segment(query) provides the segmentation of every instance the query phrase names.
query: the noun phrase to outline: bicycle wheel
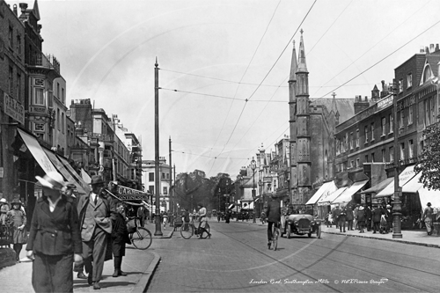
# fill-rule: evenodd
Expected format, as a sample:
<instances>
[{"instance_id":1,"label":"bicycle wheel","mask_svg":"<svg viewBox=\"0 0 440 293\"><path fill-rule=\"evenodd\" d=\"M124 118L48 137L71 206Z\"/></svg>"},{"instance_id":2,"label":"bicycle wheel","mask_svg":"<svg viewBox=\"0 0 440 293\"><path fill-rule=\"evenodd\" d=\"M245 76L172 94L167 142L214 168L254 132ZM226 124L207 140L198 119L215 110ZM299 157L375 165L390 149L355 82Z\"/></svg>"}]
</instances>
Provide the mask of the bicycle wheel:
<instances>
[{"instance_id":1,"label":"bicycle wheel","mask_svg":"<svg viewBox=\"0 0 440 293\"><path fill-rule=\"evenodd\" d=\"M189 224L190 223L183 223L180 229L180 233L182 237L182 238L187 239L191 238L193 236L194 232L194 226Z\"/></svg>"},{"instance_id":2,"label":"bicycle wheel","mask_svg":"<svg viewBox=\"0 0 440 293\"><path fill-rule=\"evenodd\" d=\"M141 227L137 227L136 231L132 234L132 243L137 249L144 250L150 247L150 246L152 242L152 236L150 231L145 228Z\"/></svg>"}]
</instances>

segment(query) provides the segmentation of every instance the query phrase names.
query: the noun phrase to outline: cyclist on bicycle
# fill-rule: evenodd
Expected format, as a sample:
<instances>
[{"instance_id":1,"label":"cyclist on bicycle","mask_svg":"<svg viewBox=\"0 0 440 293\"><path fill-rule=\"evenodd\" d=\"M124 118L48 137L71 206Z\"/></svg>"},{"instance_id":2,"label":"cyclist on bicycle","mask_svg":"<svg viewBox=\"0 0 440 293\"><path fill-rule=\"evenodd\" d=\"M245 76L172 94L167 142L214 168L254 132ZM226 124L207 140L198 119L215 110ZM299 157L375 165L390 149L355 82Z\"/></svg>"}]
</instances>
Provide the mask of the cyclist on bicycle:
<instances>
[{"instance_id":1,"label":"cyclist on bicycle","mask_svg":"<svg viewBox=\"0 0 440 293\"><path fill-rule=\"evenodd\" d=\"M271 241L273 237L272 233L273 227L274 224L278 226L280 222L281 218L281 205L279 199L273 194L272 193L271 199L268 203L268 205L265 212L267 219L268 225L267 229L268 243L268 249L272 248L271 247Z\"/></svg>"},{"instance_id":2,"label":"cyclist on bicycle","mask_svg":"<svg viewBox=\"0 0 440 293\"><path fill-rule=\"evenodd\" d=\"M201 202L198 205L198 218L199 224L198 229L199 233L203 228L208 234L208 238L212 237L211 236L211 234L205 229L207 221L206 213L207 213L205 206L204 208Z\"/></svg>"}]
</instances>

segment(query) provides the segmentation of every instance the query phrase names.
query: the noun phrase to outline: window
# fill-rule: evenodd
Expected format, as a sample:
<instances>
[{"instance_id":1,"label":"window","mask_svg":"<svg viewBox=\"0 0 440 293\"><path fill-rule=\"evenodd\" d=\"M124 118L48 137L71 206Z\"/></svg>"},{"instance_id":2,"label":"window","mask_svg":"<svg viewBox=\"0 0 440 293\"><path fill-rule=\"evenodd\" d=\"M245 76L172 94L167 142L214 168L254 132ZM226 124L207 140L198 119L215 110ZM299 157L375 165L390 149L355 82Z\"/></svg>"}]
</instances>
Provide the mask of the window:
<instances>
[{"instance_id":1,"label":"window","mask_svg":"<svg viewBox=\"0 0 440 293\"><path fill-rule=\"evenodd\" d=\"M356 160L356 167L360 167L360 160L358 157Z\"/></svg>"},{"instance_id":2,"label":"window","mask_svg":"<svg viewBox=\"0 0 440 293\"><path fill-rule=\"evenodd\" d=\"M414 144L413 140L409 140L409 144L408 148L409 156L408 155L409 159L410 159L414 157Z\"/></svg>"},{"instance_id":3,"label":"window","mask_svg":"<svg viewBox=\"0 0 440 293\"><path fill-rule=\"evenodd\" d=\"M65 132L65 120L64 113L62 113L61 116L61 130L64 135Z\"/></svg>"},{"instance_id":4,"label":"window","mask_svg":"<svg viewBox=\"0 0 440 293\"><path fill-rule=\"evenodd\" d=\"M164 186L163 189L163 194L167 195L168 194L167 190L168 191L166 186Z\"/></svg>"},{"instance_id":5,"label":"window","mask_svg":"<svg viewBox=\"0 0 440 293\"><path fill-rule=\"evenodd\" d=\"M395 148L391 147L390 146L389 151L390 162L394 162L394 149Z\"/></svg>"},{"instance_id":6,"label":"window","mask_svg":"<svg viewBox=\"0 0 440 293\"><path fill-rule=\"evenodd\" d=\"M393 114L390 114L389 117L390 124L390 128L389 132L390 134L393 133L394 125L394 119Z\"/></svg>"},{"instance_id":7,"label":"window","mask_svg":"<svg viewBox=\"0 0 440 293\"><path fill-rule=\"evenodd\" d=\"M44 89L42 88L35 88L34 105L43 105L44 107Z\"/></svg>"},{"instance_id":8,"label":"window","mask_svg":"<svg viewBox=\"0 0 440 293\"><path fill-rule=\"evenodd\" d=\"M381 136L385 136L386 134L386 117L382 117L381 122L382 133Z\"/></svg>"},{"instance_id":9,"label":"window","mask_svg":"<svg viewBox=\"0 0 440 293\"><path fill-rule=\"evenodd\" d=\"M61 100L62 104L66 105L65 104L65 101L66 103L65 98L65 91L63 87L61 90Z\"/></svg>"},{"instance_id":10,"label":"window","mask_svg":"<svg viewBox=\"0 0 440 293\"><path fill-rule=\"evenodd\" d=\"M12 26L9 26L8 35L9 46L12 48L13 48L13 30Z\"/></svg>"},{"instance_id":11,"label":"window","mask_svg":"<svg viewBox=\"0 0 440 293\"><path fill-rule=\"evenodd\" d=\"M155 181L154 178L154 174L155 173L151 172L149 174L149 182L154 182Z\"/></svg>"},{"instance_id":12,"label":"window","mask_svg":"<svg viewBox=\"0 0 440 293\"><path fill-rule=\"evenodd\" d=\"M57 82L56 97L59 98L57 99L61 101L60 92L60 84Z\"/></svg>"},{"instance_id":13,"label":"window","mask_svg":"<svg viewBox=\"0 0 440 293\"><path fill-rule=\"evenodd\" d=\"M60 128L60 109L57 109L57 114L56 119L57 129L59 132Z\"/></svg>"},{"instance_id":14,"label":"window","mask_svg":"<svg viewBox=\"0 0 440 293\"><path fill-rule=\"evenodd\" d=\"M413 106L411 106L407 109L409 109L408 112L409 110L408 117L408 125L414 124L413 123Z\"/></svg>"},{"instance_id":15,"label":"window","mask_svg":"<svg viewBox=\"0 0 440 293\"><path fill-rule=\"evenodd\" d=\"M424 102L424 108L425 118L425 122L424 120L425 126L431 125L430 124L430 100L428 99L427 98Z\"/></svg>"},{"instance_id":16,"label":"window","mask_svg":"<svg viewBox=\"0 0 440 293\"><path fill-rule=\"evenodd\" d=\"M349 148L349 134L347 131L345 139L345 147L347 151Z\"/></svg>"},{"instance_id":17,"label":"window","mask_svg":"<svg viewBox=\"0 0 440 293\"><path fill-rule=\"evenodd\" d=\"M400 145L400 160L405 160L405 145L406 144L402 143Z\"/></svg>"},{"instance_id":18,"label":"window","mask_svg":"<svg viewBox=\"0 0 440 293\"><path fill-rule=\"evenodd\" d=\"M165 179L165 173L162 173L162 179Z\"/></svg>"},{"instance_id":19,"label":"window","mask_svg":"<svg viewBox=\"0 0 440 293\"><path fill-rule=\"evenodd\" d=\"M166 173L166 178L169 179L170 178L170 174L168 173Z\"/></svg>"},{"instance_id":20,"label":"window","mask_svg":"<svg viewBox=\"0 0 440 293\"><path fill-rule=\"evenodd\" d=\"M368 139L369 133L368 126L366 126L364 127L365 137L365 143L369 142L368 141Z\"/></svg>"},{"instance_id":21,"label":"window","mask_svg":"<svg viewBox=\"0 0 440 293\"><path fill-rule=\"evenodd\" d=\"M369 156L367 155L365 155L364 163L365 161L365 163L369 162Z\"/></svg>"},{"instance_id":22,"label":"window","mask_svg":"<svg viewBox=\"0 0 440 293\"><path fill-rule=\"evenodd\" d=\"M13 85L14 87L13 80L13 67L11 66L9 66L9 72L8 79L9 91L8 91L12 96L13 92Z\"/></svg>"},{"instance_id":23,"label":"window","mask_svg":"<svg viewBox=\"0 0 440 293\"><path fill-rule=\"evenodd\" d=\"M19 56L21 53L21 49L22 43L21 45L22 41L21 43L21 37L18 33L17 36L17 52ZM19 57L21 57L20 55Z\"/></svg>"},{"instance_id":24,"label":"window","mask_svg":"<svg viewBox=\"0 0 440 293\"><path fill-rule=\"evenodd\" d=\"M356 147L359 147L359 129L357 129L356 132Z\"/></svg>"},{"instance_id":25,"label":"window","mask_svg":"<svg viewBox=\"0 0 440 293\"><path fill-rule=\"evenodd\" d=\"M403 79L400 79L399 82L399 93L402 93L403 91Z\"/></svg>"},{"instance_id":26,"label":"window","mask_svg":"<svg viewBox=\"0 0 440 293\"><path fill-rule=\"evenodd\" d=\"M374 141L374 130L375 126L373 121L371 124L371 141Z\"/></svg>"},{"instance_id":27,"label":"window","mask_svg":"<svg viewBox=\"0 0 440 293\"><path fill-rule=\"evenodd\" d=\"M375 162L375 156L373 152L371 155L371 162Z\"/></svg>"},{"instance_id":28,"label":"window","mask_svg":"<svg viewBox=\"0 0 440 293\"><path fill-rule=\"evenodd\" d=\"M352 150L354 147L354 139L353 132L351 132L350 135L350 149Z\"/></svg>"},{"instance_id":29,"label":"window","mask_svg":"<svg viewBox=\"0 0 440 293\"><path fill-rule=\"evenodd\" d=\"M403 110L398 114L400 114L400 118L399 127L400 129L404 128L404 121L405 117L404 110Z\"/></svg>"},{"instance_id":30,"label":"window","mask_svg":"<svg viewBox=\"0 0 440 293\"><path fill-rule=\"evenodd\" d=\"M354 168L355 166L354 160L351 160L351 168Z\"/></svg>"},{"instance_id":31,"label":"window","mask_svg":"<svg viewBox=\"0 0 440 293\"><path fill-rule=\"evenodd\" d=\"M409 73L407 76L407 88L413 87L412 86L412 73Z\"/></svg>"},{"instance_id":32,"label":"window","mask_svg":"<svg viewBox=\"0 0 440 293\"><path fill-rule=\"evenodd\" d=\"M383 149L381 150L382 162L386 162L385 153L385 149Z\"/></svg>"},{"instance_id":33,"label":"window","mask_svg":"<svg viewBox=\"0 0 440 293\"><path fill-rule=\"evenodd\" d=\"M16 82L16 84L17 100L20 100L21 92L21 73L17 71Z\"/></svg>"},{"instance_id":34,"label":"window","mask_svg":"<svg viewBox=\"0 0 440 293\"><path fill-rule=\"evenodd\" d=\"M155 186L149 186L148 189L151 195L154 195L154 190ZM154 172L153 175L154 177Z\"/></svg>"}]
</instances>

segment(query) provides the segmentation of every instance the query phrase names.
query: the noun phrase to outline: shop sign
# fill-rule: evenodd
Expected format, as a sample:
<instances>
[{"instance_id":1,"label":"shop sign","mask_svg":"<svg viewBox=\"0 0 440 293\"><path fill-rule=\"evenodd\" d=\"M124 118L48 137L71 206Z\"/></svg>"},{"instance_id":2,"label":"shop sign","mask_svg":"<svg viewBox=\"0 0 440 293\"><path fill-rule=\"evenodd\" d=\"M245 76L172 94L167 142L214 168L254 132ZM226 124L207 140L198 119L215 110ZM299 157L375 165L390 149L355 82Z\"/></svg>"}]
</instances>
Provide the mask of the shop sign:
<instances>
[{"instance_id":1,"label":"shop sign","mask_svg":"<svg viewBox=\"0 0 440 293\"><path fill-rule=\"evenodd\" d=\"M21 104L21 103L16 100L12 98L6 93L4 93L4 112L9 116L22 124L24 124L24 108Z\"/></svg>"}]
</instances>

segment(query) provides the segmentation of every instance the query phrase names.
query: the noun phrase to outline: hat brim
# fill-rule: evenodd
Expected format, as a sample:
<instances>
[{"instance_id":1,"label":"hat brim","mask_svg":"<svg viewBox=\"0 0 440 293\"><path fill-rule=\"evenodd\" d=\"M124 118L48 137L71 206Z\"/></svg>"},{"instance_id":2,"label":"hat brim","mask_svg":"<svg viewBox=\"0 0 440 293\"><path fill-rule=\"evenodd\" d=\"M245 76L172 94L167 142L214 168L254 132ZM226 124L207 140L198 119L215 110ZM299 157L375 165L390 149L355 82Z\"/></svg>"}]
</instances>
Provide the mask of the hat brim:
<instances>
[{"instance_id":1,"label":"hat brim","mask_svg":"<svg viewBox=\"0 0 440 293\"><path fill-rule=\"evenodd\" d=\"M56 190L60 190L64 187L60 184L57 186L51 183L45 179L39 176L35 176L35 177L42 186L45 187Z\"/></svg>"}]
</instances>

